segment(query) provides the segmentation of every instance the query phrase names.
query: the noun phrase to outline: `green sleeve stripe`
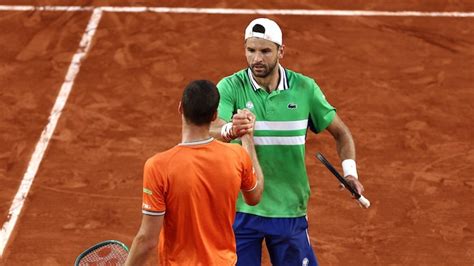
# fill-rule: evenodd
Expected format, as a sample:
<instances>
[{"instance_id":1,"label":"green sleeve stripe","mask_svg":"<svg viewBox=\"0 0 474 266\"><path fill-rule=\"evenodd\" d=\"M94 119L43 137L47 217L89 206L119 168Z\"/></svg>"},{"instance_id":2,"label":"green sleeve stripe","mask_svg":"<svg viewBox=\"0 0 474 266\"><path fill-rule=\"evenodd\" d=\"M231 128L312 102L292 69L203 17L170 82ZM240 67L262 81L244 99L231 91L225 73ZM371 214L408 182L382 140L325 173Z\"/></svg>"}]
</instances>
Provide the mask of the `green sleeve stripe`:
<instances>
[{"instance_id":1,"label":"green sleeve stripe","mask_svg":"<svg viewBox=\"0 0 474 266\"><path fill-rule=\"evenodd\" d=\"M153 194L151 190L147 188L143 188L143 192L149 195L152 195Z\"/></svg>"}]
</instances>

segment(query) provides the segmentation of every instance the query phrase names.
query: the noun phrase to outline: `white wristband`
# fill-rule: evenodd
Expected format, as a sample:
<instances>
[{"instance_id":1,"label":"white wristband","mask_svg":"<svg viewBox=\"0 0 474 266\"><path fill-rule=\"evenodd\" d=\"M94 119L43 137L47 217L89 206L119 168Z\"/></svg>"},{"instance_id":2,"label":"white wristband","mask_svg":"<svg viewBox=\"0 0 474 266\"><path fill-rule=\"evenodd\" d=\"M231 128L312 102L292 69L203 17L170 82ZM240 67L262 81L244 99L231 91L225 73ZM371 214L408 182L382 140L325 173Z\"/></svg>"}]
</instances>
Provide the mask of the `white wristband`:
<instances>
[{"instance_id":1,"label":"white wristband","mask_svg":"<svg viewBox=\"0 0 474 266\"><path fill-rule=\"evenodd\" d=\"M221 134L222 138L226 141L229 141L233 139L231 135L231 132L233 124L230 122L222 126L221 130Z\"/></svg>"},{"instance_id":2,"label":"white wristband","mask_svg":"<svg viewBox=\"0 0 474 266\"><path fill-rule=\"evenodd\" d=\"M349 175L353 176L358 179L358 176L356 167L356 163L354 160L350 159L347 159L342 162L342 165L344 176L345 177Z\"/></svg>"}]
</instances>

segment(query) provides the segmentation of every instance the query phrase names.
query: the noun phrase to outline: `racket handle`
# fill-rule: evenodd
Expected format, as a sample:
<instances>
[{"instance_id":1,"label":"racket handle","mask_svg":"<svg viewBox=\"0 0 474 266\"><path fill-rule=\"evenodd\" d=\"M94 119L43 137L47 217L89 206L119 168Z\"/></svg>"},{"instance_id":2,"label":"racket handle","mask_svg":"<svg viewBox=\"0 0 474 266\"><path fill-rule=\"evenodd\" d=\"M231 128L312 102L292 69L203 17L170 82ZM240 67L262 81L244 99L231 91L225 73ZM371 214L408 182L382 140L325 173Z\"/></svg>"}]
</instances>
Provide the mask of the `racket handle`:
<instances>
[{"instance_id":1,"label":"racket handle","mask_svg":"<svg viewBox=\"0 0 474 266\"><path fill-rule=\"evenodd\" d=\"M362 195L361 194L359 198L358 199L358 200L365 208L369 208L370 206L370 201Z\"/></svg>"}]
</instances>

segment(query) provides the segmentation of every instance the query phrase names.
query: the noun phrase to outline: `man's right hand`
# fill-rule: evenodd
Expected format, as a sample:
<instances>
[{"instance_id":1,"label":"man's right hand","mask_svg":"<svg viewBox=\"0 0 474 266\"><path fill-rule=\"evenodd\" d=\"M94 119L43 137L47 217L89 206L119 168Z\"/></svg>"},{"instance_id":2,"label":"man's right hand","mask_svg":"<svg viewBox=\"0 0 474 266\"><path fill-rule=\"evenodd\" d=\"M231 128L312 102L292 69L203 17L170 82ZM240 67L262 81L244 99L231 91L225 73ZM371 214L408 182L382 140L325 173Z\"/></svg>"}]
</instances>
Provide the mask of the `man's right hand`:
<instances>
[{"instance_id":1,"label":"man's right hand","mask_svg":"<svg viewBox=\"0 0 474 266\"><path fill-rule=\"evenodd\" d=\"M237 113L232 117L232 129L233 135L237 137L241 137L247 134L252 137L253 137L254 128L255 124L256 117L253 113L246 109L241 110L239 109Z\"/></svg>"}]
</instances>

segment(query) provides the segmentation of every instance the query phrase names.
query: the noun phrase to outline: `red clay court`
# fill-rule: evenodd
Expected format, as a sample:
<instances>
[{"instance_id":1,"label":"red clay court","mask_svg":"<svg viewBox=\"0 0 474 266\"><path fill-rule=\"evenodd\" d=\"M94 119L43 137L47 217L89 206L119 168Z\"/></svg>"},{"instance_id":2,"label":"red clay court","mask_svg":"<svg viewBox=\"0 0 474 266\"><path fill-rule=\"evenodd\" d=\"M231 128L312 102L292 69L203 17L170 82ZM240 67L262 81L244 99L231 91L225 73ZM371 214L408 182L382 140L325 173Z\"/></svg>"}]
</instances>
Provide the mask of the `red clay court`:
<instances>
[{"instance_id":1,"label":"red clay court","mask_svg":"<svg viewBox=\"0 0 474 266\"><path fill-rule=\"evenodd\" d=\"M312 191L308 213L310 238L321 265L474 265L474 140L474 2L466 0L399 1L383 3L379 1L353 1L349 4L331 1L268 1L248 3L244 1L167 1L162 5L153 1L54 1L0 0L0 221L3 226L0 232L0 247L4 247L0 265L72 265L77 255L92 244L109 239L116 239L130 245L138 229L141 217L142 164L149 157L180 142L180 118L176 110L182 89L190 80L206 78L215 81L246 67L243 46L243 32L250 19L263 16L276 20L283 30L286 53L281 65L314 78L352 131L357 147L359 175L373 206L366 210L359 208L346 191L339 191L337 180L313 156L319 150L331 161L337 161L334 141L326 132L317 136L309 132L307 143L307 165ZM266 254L264 264L270 265Z\"/></svg>"}]
</instances>

